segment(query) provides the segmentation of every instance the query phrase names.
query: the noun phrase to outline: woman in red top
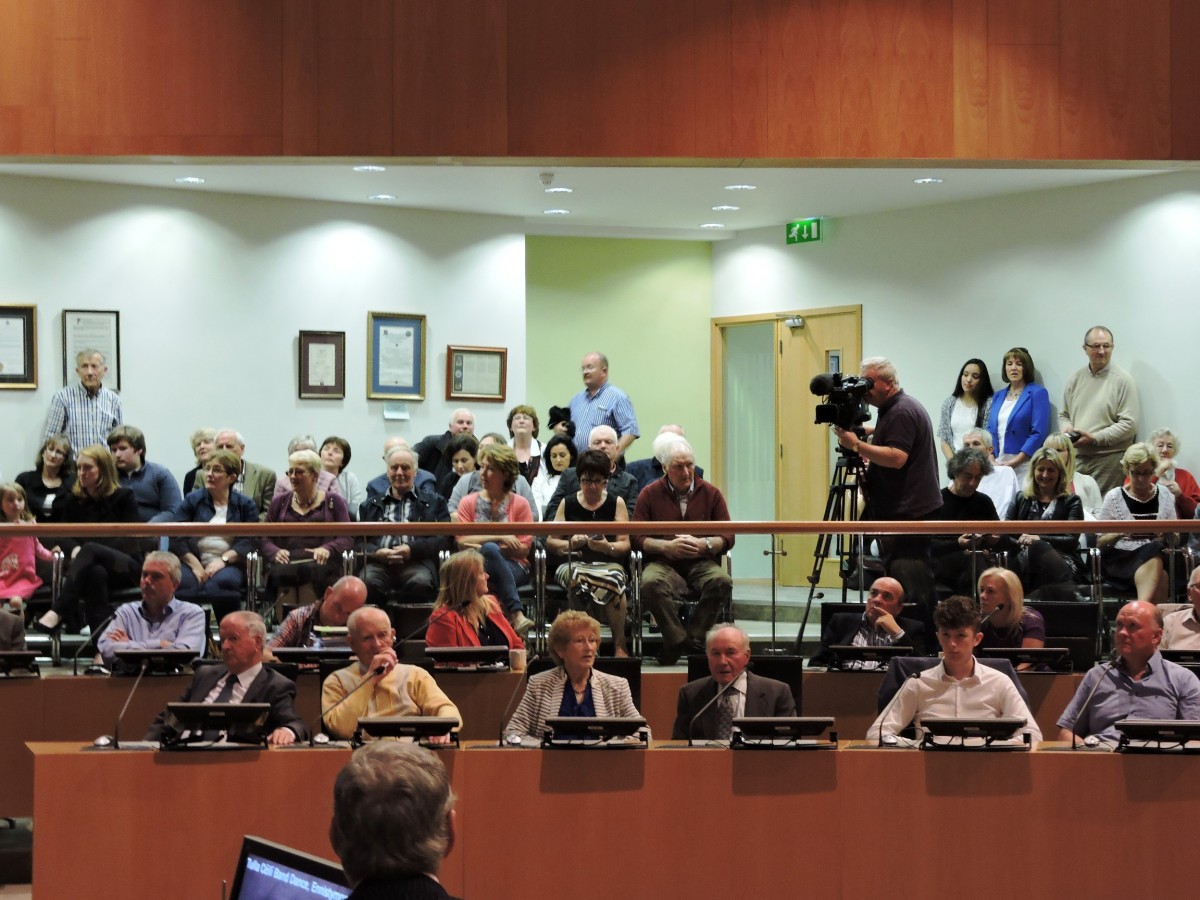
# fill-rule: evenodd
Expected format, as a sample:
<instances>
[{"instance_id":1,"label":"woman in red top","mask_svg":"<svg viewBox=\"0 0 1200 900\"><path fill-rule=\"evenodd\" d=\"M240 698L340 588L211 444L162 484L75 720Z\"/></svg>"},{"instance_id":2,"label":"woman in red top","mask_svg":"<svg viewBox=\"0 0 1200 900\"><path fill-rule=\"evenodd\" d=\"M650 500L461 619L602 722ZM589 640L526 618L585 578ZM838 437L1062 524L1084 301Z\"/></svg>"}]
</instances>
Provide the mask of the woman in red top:
<instances>
[{"instance_id":1,"label":"woman in red top","mask_svg":"<svg viewBox=\"0 0 1200 900\"><path fill-rule=\"evenodd\" d=\"M429 647L507 646L511 649L524 649L524 644L509 623L495 597L488 593L488 579L482 554L469 548L451 555L441 566L439 592L426 634L426 642Z\"/></svg>"}]
</instances>

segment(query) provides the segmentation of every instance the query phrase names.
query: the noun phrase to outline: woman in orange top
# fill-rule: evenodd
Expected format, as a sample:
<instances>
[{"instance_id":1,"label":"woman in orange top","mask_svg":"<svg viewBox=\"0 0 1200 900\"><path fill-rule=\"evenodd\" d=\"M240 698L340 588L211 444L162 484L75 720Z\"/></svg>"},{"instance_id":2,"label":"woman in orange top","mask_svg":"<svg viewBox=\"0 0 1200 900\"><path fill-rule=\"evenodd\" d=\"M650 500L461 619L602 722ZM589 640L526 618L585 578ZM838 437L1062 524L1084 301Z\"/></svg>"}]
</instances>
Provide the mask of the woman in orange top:
<instances>
[{"instance_id":1,"label":"woman in orange top","mask_svg":"<svg viewBox=\"0 0 1200 900\"><path fill-rule=\"evenodd\" d=\"M441 566L439 592L426 634L426 642L429 647L507 646L511 649L524 649L524 643L512 628L495 597L488 593L488 580L482 555L477 550L469 549L454 553Z\"/></svg>"}]
</instances>

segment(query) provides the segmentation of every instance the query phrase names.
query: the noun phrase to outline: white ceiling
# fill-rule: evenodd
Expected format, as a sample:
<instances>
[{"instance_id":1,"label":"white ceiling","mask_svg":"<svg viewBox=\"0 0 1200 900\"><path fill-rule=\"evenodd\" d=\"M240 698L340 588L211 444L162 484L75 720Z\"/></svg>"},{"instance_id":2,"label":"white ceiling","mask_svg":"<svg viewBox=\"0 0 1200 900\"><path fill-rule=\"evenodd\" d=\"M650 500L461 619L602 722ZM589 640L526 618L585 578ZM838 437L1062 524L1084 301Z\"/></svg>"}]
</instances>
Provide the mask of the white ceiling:
<instances>
[{"instance_id":1,"label":"white ceiling","mask_svg":"<svg viewBox=\"0 0 1200 900\"><path fill-rule=\"evenodd\" d=\"M765 165L540 165L511 160L500 166L463 160L441 160L399 164L370 160L386 166L386 172L354 172L354 161L140 159L84 163L16 162L0 165L2 174L241 195L265 196L509 216L524 220L524 232L537 235L636 237L719 240L746 229L773 226L812 216L842 217L1146 176L1184 166L1174 163L1151 168L1037 168L1024 163L1019 167L967 168L961 163L886 167L789 167ZM546 194L540 175L553 173L553 185L573 188L570 194ZM205 178L201 186L179 186L174 180L187 175ZM941 184L917 185L914 179L933 176L944 179ZM754 184L754 191L726 191L729 184ZM737 211L713 212L712 207L723 204L739 206ZM393 194L396 200L371 201L371 194ZM570 215L546 215L545 209L566 208ZM702 229L702 223L721 223L723 229Z\"/></svg>"}]
</instances>

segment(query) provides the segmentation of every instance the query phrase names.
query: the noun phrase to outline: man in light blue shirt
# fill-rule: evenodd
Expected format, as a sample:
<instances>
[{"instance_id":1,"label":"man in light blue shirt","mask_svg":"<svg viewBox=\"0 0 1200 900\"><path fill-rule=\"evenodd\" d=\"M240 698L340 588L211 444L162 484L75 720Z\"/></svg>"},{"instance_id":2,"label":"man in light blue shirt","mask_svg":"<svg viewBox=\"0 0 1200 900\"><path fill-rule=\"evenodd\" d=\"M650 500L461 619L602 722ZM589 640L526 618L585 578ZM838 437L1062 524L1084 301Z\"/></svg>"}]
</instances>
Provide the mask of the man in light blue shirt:
<instances>
[{"instance_id":1,"label":"man in light blue shirt","mask_svg":"<svg viewBox=\"0 0 1200 900\"><path fill-rule=\"evenodd\" d=\"M581 372L585 389L571 399L569 406L572 420L576 426L575 443L579 453L587 449L592 428L601 425L611 426L618 435L618 457L622 455L640 434L634 409L628 395L608 382L608 361L606 356L595 351L584 356L581 362Z\"/></svg>"},{"instance_id":2,"label":"man in light blue shirt","mask_svg":"<svg viewBox=\"0 0 1200 900\"><path fill-rule=\"evenodd\" d=\"M203 653L205 645L205 614L201 606L174 598L174 593L180 584L181 568L180 561L173 553L156 551L147 555L143 563L140 585L143 600L124 604L118 609L114 620L98 641L99 653L105 665L112 666L117 650L158 649L188 649Z\"/></svg>"}]
</instances>

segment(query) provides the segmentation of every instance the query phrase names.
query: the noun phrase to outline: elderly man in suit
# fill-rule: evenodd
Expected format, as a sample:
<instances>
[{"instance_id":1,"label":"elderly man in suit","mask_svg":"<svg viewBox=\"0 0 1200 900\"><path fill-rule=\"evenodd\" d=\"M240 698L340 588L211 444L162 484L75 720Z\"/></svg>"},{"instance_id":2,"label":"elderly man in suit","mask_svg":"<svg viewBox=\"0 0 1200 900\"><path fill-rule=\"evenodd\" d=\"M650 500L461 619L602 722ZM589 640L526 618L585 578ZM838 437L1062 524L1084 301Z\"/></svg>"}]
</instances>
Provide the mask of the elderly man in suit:
<instances>
[{"instance_id":1,"label":"elderly man in suit","mask_svg":"<svg viewBox=\"0 0 1200 900\"><path fill-rule=\"evenodd\" d=\"M896 579L889 577L880 577L872 584L865 611L861 614L855 612L834 614L823 634L819 651L809 662L809 666L829 666L834 660L829 648L834 645L875 646L910 645L917 656L924 653L924 627L921 621L900 617L904 600L904 590ZM853 668L878 668L879 664L873 661L854 661Z\"/></svg>"},{"instance_id":2,"label":"elderly man in suit","mask_svg":"<svg viewBox=\"0 0 1200 900\"><path fill-rule=\"evenodd\" d=\"M717 624L706 635L706 653L711 676L685 684L679 691L673 731L673 739L689 738L725 741L730 740L732 719L742 717L788 717L797 715L793 693L788 685L779 681L758 676L747 670L751 655L749 637L743 630L732 624Z\"/></svg>"},{"instance_id":3,"label":"elderly man in suit","mask_svg":"<svg viewBox=\"0 0 1200 900\"><path fill-rule=\"evenodd\" d=\"M269 745L289 745L308 736L306 725L293 709L296 687L292 681L275 671L263 667L263 652L266 629L262 619L256 612L236 611L225 616L219 624L222 664L202 667L195 674L191 683L179 702L220 703L269 703L271 708L266 723ZM146 740L160 740L165 730L165 713L159 715L146 736Z\"/></svg>"}]
</instances>

